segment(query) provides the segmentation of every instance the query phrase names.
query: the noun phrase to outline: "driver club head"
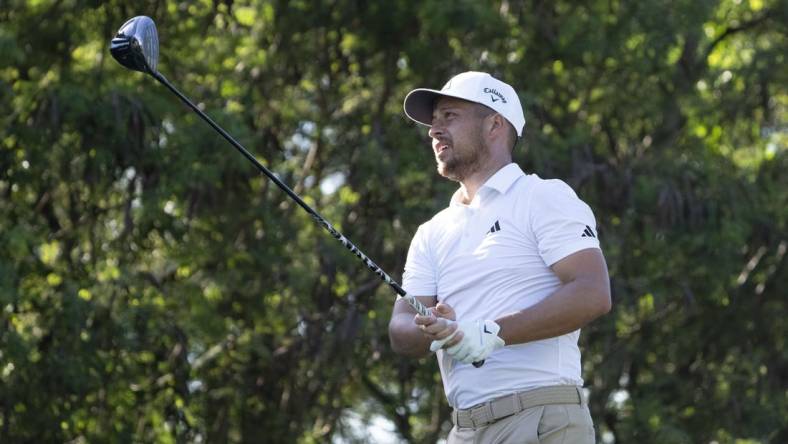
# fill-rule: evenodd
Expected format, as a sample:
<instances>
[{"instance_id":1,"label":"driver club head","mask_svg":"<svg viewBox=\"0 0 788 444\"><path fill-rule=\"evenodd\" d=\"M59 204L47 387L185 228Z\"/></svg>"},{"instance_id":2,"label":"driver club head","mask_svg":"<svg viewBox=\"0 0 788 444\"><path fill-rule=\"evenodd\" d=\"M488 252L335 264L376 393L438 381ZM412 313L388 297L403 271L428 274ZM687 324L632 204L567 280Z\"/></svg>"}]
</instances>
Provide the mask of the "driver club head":
<instances>
[{"instance_id":1,"label":"driver club head","mask_svg":"<svg viewBox=\"0 0 788 444\"><path fill-rule=\"evenodd\" d=\"M130 19L120 27L116 35L111 41L110 50L113 57L121 64L130 69L154 75L157 71L157 66L159 51L158 35L154 21L146 16L138 16Z\"/></svg>"}]
</instances>

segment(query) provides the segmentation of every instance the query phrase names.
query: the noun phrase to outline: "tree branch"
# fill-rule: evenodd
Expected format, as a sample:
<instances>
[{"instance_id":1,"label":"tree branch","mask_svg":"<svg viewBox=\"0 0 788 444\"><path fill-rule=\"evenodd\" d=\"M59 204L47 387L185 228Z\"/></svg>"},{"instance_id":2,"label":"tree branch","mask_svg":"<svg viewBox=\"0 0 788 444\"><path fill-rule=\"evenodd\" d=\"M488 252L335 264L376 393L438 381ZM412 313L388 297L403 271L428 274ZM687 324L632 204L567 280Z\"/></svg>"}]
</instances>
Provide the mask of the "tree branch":
<instances>
[{"instance_id":1,"label":"tree branch","mask_svg":"<svg viewBox=\"0 0 788 444\"><path fill-rule=\"evenodd\" d=\"M712 41L704 52L702 60L706 60L716 47L718 45L730 36L753 28L771 18L773 11L767 9L763 14L749 21L747 21L737 26L731 26L727 28L718 36Z\"/></svg>"}]
</instances>

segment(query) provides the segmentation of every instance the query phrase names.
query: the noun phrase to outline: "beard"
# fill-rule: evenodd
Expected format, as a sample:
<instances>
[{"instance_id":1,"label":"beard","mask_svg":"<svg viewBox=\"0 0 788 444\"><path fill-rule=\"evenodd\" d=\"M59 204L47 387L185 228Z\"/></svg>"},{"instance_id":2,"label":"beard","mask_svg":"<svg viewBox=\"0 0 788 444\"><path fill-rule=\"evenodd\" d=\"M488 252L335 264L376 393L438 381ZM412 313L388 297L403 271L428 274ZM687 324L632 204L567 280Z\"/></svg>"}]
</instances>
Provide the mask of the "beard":
<instances>
[{"instance_id":1,"label":"beard","mask_svg":"<svg viewBox=\"0 0 788 444\"><path fill-rule=\"evenodd\" d=\"M463 146L451 145L452 155L444 161L437 160L437 170L440 175L454 181L460 182L478 171L490 156L489 150L481 136L481 130L476 130L463 142Z\"/></svg>"}]
</instances>

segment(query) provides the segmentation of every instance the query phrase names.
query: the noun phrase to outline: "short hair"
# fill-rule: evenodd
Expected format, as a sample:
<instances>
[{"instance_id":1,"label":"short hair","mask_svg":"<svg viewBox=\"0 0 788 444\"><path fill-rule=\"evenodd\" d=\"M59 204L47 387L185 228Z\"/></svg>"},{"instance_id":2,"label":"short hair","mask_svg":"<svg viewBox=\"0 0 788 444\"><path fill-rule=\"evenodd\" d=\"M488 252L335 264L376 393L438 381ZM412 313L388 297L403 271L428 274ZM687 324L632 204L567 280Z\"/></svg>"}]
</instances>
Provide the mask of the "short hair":
<instances>
[{"instance_id":1,"label":"short hair","mask_svg":"<svg viewBox=\"0 0 788 444\"><path fill-rule=\"evenodd\" d=\"M506 141L510 147L510 152L513 152L514 148L519 140L516 130L512 124L506 118L501 115L506 123L508 128ZM477 116L481 118L485 118L492 114L496 113L496 111L489 107L485 105L477 103L475 107L476 109Z\"/></svg>"}]
</instances>

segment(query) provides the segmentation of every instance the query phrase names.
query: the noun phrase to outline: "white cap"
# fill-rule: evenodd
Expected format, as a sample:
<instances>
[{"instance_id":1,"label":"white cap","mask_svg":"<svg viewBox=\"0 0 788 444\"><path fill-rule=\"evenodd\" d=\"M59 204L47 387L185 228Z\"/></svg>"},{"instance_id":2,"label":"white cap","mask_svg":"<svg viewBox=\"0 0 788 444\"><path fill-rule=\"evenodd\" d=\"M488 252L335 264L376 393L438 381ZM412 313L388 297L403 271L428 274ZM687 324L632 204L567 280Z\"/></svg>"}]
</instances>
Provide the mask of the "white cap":
<instances>
[{"instance_id":1,"label":"white cap","mask_svg":"<svg viewBox=\"0 0 788 444\"><path fill-rule=\"evenodd\" d=\"M420 88L412 91L406 96L404 103L404 109L407 116L416 122L431 127L434 102L440 96L445 96L457 98L485 105L501 115L512 124L516 131L518 136L522 136L525 120L522 107L517 94L511 86L493 77L487 73L470 71L456 75L446 83L440 91L431 89Z\"/></svg>"}]
</instances>

